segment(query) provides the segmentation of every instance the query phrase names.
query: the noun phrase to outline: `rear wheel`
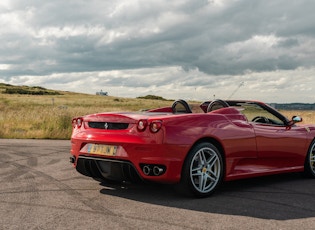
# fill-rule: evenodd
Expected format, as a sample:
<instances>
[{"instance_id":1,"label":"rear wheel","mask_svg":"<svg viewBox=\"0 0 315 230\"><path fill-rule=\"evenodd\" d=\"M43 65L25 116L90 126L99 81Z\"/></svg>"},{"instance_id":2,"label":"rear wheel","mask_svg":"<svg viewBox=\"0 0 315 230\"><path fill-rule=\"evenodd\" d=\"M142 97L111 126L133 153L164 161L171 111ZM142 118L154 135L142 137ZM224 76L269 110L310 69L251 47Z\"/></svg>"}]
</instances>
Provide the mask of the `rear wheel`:
<instances>
[{"instance_id":1,"label":"rear wheel","mask_svg":"<svg viewBox=\"0 0 315 230\"><path fill-rule=\"evenodd\" d=\"M306 175L311 177L314 178L315 178L315 140L313 140L308 151L308 153L305 162L305 171Z\"/></svg>"},{"instance_id":2,"label":"rear wheel","mask_svg":"<svg viewBox=\"0 0 315 230\"><path fill-rule=\"evenodd\" d=\"M203 197L211 195L215 191L222 181L223 176L224 168L223 162L221 154L217 148L213 144L209 143L201 143L194 146L189 153L183 167L182 176L180 184L180 187L185 193L192 194L198 197Z\"/></svg>"}]
</instances>

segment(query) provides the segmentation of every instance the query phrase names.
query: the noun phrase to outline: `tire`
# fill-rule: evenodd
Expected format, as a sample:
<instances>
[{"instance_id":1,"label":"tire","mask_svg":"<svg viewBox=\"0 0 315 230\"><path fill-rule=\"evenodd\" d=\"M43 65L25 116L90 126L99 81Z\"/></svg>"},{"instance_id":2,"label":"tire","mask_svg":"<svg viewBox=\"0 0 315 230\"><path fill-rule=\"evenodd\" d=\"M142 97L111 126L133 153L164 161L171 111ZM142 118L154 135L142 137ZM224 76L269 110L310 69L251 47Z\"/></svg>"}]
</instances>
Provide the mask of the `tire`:
<instances>
[{"instance_id":1,"label":"tire","mask_svg":"<svg viewBox=\"0 0 315 230\"><path fill-rule=\"evenodd\" d=\"M315 140L313 140L308 151L308 153L306 157L304 168L305 168L305 174L309 177L315 178Z\"/></svg>"},{"instance_id":2,"label":"tire","mask_svg":"<svg viewBox=\"0 0 315 230\"><path fill-rule=\"evenodd\" d=\"M189 195L193 195L197 197L203 197L210 196L218 187L221 183L223 178L224 166L222 156L220 152L214 145L210 143L204 142L205 143L200 143L193 147L189 153L184 163L182 171L182 175L180 183L177 189L180 189L182 193Z\"/></svg>"}]
</instances>

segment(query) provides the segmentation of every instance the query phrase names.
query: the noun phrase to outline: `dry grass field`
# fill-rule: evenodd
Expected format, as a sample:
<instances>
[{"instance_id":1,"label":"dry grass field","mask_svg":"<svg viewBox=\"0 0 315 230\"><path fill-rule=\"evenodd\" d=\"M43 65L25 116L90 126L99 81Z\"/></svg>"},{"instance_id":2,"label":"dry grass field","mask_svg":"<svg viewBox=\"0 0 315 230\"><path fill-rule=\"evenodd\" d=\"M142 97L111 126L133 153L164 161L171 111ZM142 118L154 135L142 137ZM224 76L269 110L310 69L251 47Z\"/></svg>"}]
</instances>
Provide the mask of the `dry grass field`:
<instances>
[{"instance_id":1,"label":"dry grass field","mask_svg":"<svg viewBox=\"0 0 315 230\"><path fill-rule=\"evenodd\" d=\"M71 122L72 118L76 116L80 116L92 113L114 111L137 111L142 109L155 108L165 106L173 102L159 100L137 99L130 99L113 97L81 94L62 92L64 95L30 95L8 94L0 94L0 138L12 138L59 139L69 139L72 131Z\"/></svg>"},{"instance_id":2,"label":"dry grass field","mask_svg":"<svg viewBox=\"0 0 315 230\"><path fill-rule=\"evenodd\" d=\"M171 105L172 101L159 100L137 99L122 98L107 96L103 96L80 94L61 91L62 95L32 95L10 94L4 94L0 92L0 138L14 138L23 139L27 138L36 139L69 139L72 131L71 122L73 117L92 113L114 111L138 111L142 109L156 108ZM299 115L303 117L305 123L315 123L315 115L314 111L281 111L288 117L292 117L292 115ZM196 101L194 108L198 107Z\"/></svg>"}]
</instances>

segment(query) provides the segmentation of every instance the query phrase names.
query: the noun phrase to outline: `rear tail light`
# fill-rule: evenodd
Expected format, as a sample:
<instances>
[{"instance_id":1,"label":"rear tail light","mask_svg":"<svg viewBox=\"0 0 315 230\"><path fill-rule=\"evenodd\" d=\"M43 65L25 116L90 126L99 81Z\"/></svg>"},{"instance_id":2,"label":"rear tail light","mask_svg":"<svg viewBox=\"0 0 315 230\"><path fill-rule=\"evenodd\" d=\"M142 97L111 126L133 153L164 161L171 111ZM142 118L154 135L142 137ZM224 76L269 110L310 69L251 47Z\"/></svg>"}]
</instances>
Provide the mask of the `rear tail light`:
<instances>
[{"instance_id":1,"label":"rear tail light","mask_svg":"<svg viewBox=\"0 0 315 230\"><path fill-rule=\"evenodd\" d=\"M139 120L137 126L138 131L142 132L145 131L145 130L148 125L148 121L146 120Z\"/></svg>"},{"instance_id":2,"label":"rear tail light","mask_svg":"<svg viewBox=\"0 0 315 230\"><path fill-rule=\"evenodd\" d=\"M138 121L137 128L139 132L141 132L145 131L148 126L149 128L152 133L156 133L157 132L161 129L162 125L162 121L158 120L154 120L150 122L147 121L149 120L146 120L142 119Z\"/></svg>"},{"instance_id":3,"label":"rear tail light","mask_svg":"<svg viewBox=\"0 0 315 230\"><path fill-rule=\"evenodd\" d=\"M72 127L74 128L78 127L76 128L81 128L81 127L83 123L83 118L79 117L81 118L74 118L72 121Z\"/></svg>"},{"instance_id":4,"label":"rear tail light","mask_svg":"<svg viewBox=\"0 0 315 230\"><path fill-rule=\"evenodd\" d=\"M77 128L80 128L82 126L83 122L83 118L78 118L77 121Z\"/></svg>"},{"instance_id":5,"label":"rear tail light","mask_svg":"<svg viewBox=\"0 0 315 230\"><path fill-rule=\"evenodd\" d=\"M72 119L72 127L75 128L76 126L76 118Z\"/></svg>"},{"instance_id":6,"label":"rear tail light","mask_svg":"<svg viewBox=\"0 0 315 230\"><path fill-rule=\"evenodd\" d=\"M156 121L152 121L150 124L150 131L154 133L158 132L160 130L162 126L162 121L158 120L154 120Z\"/></svg>"}]
</instances>

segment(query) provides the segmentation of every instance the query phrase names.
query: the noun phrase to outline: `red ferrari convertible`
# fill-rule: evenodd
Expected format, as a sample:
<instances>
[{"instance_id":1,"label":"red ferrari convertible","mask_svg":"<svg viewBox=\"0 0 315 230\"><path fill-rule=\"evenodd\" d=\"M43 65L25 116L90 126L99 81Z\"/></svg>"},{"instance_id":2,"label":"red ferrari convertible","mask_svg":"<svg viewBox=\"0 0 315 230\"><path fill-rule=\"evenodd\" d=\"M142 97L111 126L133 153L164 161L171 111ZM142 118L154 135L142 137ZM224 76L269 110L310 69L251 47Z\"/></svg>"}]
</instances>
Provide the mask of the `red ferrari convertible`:
<instances>
[{"instance_id":1,"label":"red ferrari convertible","mask_svg":"<svg viewBox=\"0 0 315 230\"><path fill-rule=\"evenodd\" d=\"M73 131L71 139L71 162L79 173L103 181L129 181L140 180L175 184L182 191L200 197L211 195L223 181L282 173L304 171L306 175L315 178L315 125L296 125L303 119L295 116L290 120L276 110L264 103L256 101L218 100L208 101L201 104L202 113L194 113L185 100L176 100L172 106L139 112L119 112L95 114L74 118L72 122L73 126Z\"/></svg>"}]
</instances>

